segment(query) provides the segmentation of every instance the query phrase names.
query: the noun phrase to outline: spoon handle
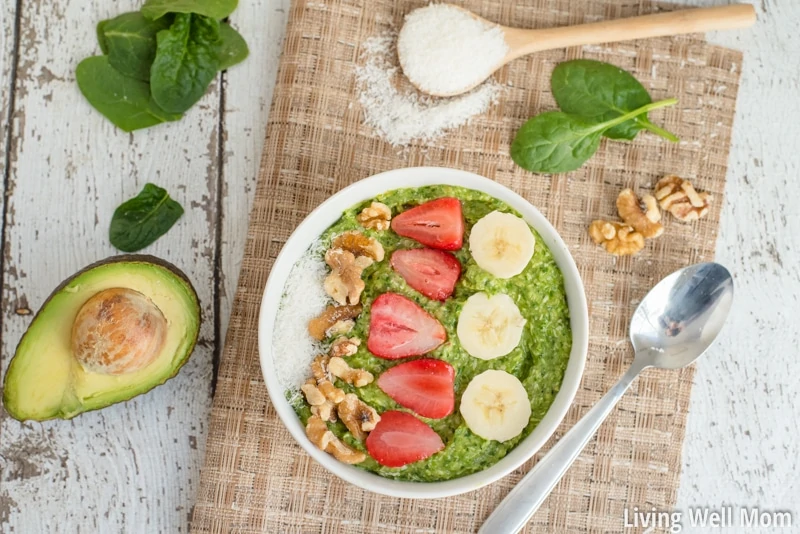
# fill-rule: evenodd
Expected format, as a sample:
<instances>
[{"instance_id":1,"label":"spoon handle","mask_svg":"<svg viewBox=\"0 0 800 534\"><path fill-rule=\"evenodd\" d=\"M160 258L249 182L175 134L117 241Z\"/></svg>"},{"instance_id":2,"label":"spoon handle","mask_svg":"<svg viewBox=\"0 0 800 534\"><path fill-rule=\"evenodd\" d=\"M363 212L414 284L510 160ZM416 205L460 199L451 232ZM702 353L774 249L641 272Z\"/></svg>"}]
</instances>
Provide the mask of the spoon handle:
<instances>
[{"instance_id":1,"label":"spoon handle","mask_svg":"<svg viewBox=\"0 0 800 534\"><path fill-rule=\"evenodd\" d=\"M574 26L533 30L506 29L506 40L515 58L534 52L579 45L597 44L680 34L739 28L751 26L756 20L755 8L749 4L736 4L714 7L689 9L585 24Z\"/></svg>"},{"instance_id":2,"label":"spoon handle","mask_svg":"<svg viewBox=\"0 0 800 534\"><path fill-rule=\"evenodd\" d=\"M553 489L576 459L633 381L645 367L634 360L633 364L614 387L602 397L600 401L566 433L505 498L479 529L479 534L509 534L519 532Z\"/></svg>"}]
</instances>

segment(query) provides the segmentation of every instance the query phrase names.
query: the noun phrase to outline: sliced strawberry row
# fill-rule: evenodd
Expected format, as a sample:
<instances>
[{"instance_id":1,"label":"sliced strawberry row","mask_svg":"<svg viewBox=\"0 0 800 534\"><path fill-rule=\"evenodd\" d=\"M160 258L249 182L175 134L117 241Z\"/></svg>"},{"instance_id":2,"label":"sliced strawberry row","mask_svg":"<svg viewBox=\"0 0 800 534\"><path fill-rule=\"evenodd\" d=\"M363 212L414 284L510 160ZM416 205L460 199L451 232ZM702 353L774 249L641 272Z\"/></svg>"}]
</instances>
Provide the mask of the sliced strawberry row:
<instances>
[{"instance_id":1,"label":"sliced strawberry row","mask_svg":"<svg viewBox=\"0 0 800 534\"><path fill-rule=\"evenodd\" d=\"M399 235L413 239L429 247L444 250L459 250L463 244L464 224L461 203L457 198L443 197L420 205L410 209L394 217L391 222L392 229Z\"/></svg>"},{"instance_id":2,"label":"sliced strawberry row","mask_svg":"<svg viewBox=\"0 0 800 534\"><path fill-rule=\"evenodd\" d=\"M446 331L440 322L415 303L406 297L395 293L384 293L376 298L371 307L367 348L372 354L385 359L395 359L421 355L430 352L442 344L446 339Z\"/></svg>"},{"instance_id":3,"label":"sliced strawberry row","mask_svg":"<svg viewBox=\"0 0 800 534\"><path fill-rule=\"evenodd\" d=\"M377 385L388 395L399 404L426 418L438 419L445 417L453 412L454 406L454 387L455 371L452 365L441 360L424 358L400 364L387 370L378 378Z\"/></svg>"},{"instance_id":4,"label":"sliced strawberry row","mask_svg":"<svg viewBox=\"0 0 800 534\"><path fill-rule=\"evenodd\" d=\"M381 419L369 434L366 440L366 447L369 454L381 465L389 467L400 467L429 457L444 448L444 444L440 436L426 424L409 413L397 411L388 411L381 414Z\"/></svg>"},{"instance_id":5,"label":"sliced strawberry row","mask_svg":"<svg viewBox=\"0 0 800 534\"><path fill-rule=\"evenodd\" d=\"M429 248L395 251L391 259L392 268L402 276L410 286L429 298L442 301L451 296L461 272L461 266L457 259L443 250L459 250L463 245L464 223L460 200L447 197L427 202L394 217L390 226L397 234L414 239ZM384 293L372 302L367 347L372 354L385 359L396 359L426 354L441 345L446 339L446 331L439 321L410 299L395 293ZM455 369L446 362L429 357L400 364L384 372L378 379L378 386L399 404L427 418L441 418L453 413ZM383 413L379 422L366 439L367 452L382 466L400 467L429 457L445 448L441 437L426 424L409 413L391 410Z\"/></svg>"},{"instance_id":6,"label":"sliced strawberry row","mask_svg":"<svg viewBox=\"0 0 800 534\"><path fill-rule=\"evenodd\" d=\"M444 251L428 248L397 250L392 254L390 262L393 269L403 277L409 286L431 299L443 301L452 295L461 272L461 264L455 257Z\"/></svg>"}]
</instances>

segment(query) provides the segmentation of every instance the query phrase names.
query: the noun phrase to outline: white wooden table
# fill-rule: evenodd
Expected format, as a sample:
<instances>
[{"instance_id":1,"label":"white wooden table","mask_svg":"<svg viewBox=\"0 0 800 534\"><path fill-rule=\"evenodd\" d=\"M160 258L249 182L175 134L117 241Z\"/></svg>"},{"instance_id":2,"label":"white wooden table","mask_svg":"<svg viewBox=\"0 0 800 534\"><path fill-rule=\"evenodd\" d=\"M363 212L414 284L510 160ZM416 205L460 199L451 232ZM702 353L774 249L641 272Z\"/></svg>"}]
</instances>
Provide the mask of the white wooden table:
<instances>
[{"instance_id":1,"label":"white wooden table","mask_svg":"<svg viewBox=\"0 0 800 534\"><path fill-rule=\"evenodd\" d=\"M16 312L26 307L36 311L55 285L84 265L116 253L106 238L112 210L150 180L165 187L187 210L178 225L146 251L176 263L190 275L200 295L205 320L194 356L175 379L142 397L67 421L22 424L0 414L0 532L186 532L204 454L213 375L234 295L289 0L242 1L231 19L250 44L251 58L218 79L207 96L180 121L130 135L117 130L84 102L73 77L77 61L99 51L93 34L96 21L139 7L134 0L71 2L8 1L0 14L0 123L2 134L3 215L2 372L32 317ZM797 380L800 302L800 206L796 198L800 168L800 1L762 0L756 5L760 20L755 29L708 36L714 42L746 51L717 258L736 275L736 308L723 338L698 367L684 451L684 470L677 508L727 503L795 510L795 525L799 525L800 391ZM726 4L724 0L694 0L697 5Z\"/></svg>"}]
</instances>

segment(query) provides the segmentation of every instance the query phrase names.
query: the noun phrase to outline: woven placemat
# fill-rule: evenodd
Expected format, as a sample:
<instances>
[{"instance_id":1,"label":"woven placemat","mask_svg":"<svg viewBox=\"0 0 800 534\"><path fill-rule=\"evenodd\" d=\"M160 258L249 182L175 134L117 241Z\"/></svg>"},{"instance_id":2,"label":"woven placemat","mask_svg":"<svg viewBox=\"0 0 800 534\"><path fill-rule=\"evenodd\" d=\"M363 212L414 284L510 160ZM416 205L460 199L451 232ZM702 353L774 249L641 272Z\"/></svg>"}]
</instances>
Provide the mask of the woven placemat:
<instances>
[{"instance_id":1,"label":"woven placemat","mask_svg":"<svg viewBox=\"0 0 800 534\"><path fill-rule=\"evenodd\" d=\"M208 437L207 456L192 521L194 532L472 532L550 445L517 472L481 490L444 500L411 500L383 497L342 482L310 459L285 430L269 402L257 357L257 318L262 293L271 265L292 230L311 210L343 186L381 171L408 166L431 165L459 168L493 178L528 198L554 224L572 251L586 287L591 326L588 362L576 400L555 436L563 435L618 378L633 358L626 334L628 320L639 299L663 276L684 265L713 259L742 54L710 45L695 36L579 48L542 53L516 61L496 76L507 88L499 103L464 127L431 144L398 151L380 140L363 123L353 73L363 40L401 22L403 15L424 2L400 0L293 0L235 303L219 372ZM675 372L651 370L644 373L529 524L529 532L621 532L624 507L663 508L674 504L681 467L680 457L693 368ZM581 57L608 61L630 71L649 88L654 98L679 97L679 105L650 115L683 139L677 145L643 132L633 143L604 142L595 157L578 172L553 176L533 175L515 166L508 155L510 140L526 118L555 106L549 90L550 73L558 62ZM635 257L613 258L589 240L586 227L593 218L614 217L616 194L626 185L647 190L666 172L692 178L697 188L715 195L710 214L699 222L684 225L667 216L667 232ZM657 9L647 1L531 0L524 5L510 0L473 0L464 5L491 20L514 26L545 27L637 15Z\"/></svg>"}]
</instances>

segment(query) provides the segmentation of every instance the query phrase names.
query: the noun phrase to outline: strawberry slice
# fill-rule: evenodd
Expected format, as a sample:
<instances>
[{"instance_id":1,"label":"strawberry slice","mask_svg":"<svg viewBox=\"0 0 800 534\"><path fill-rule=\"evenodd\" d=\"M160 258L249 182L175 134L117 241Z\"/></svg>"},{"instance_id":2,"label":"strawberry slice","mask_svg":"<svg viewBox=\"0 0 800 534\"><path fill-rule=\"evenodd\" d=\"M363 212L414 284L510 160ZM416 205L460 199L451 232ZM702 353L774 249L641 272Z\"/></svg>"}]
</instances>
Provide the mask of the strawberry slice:
<instances>
[{"instance_id":1,"label":"strawberry slice","mask_svg":"<svg viewBox=\"0 0 800 534\"><path fill-rule=\"evenodd\" d=\"M427 458L444 448L444 443L438 434L427 425L409 413L397 411L388 411L381 414L381 418L374 429L370 432L366 440L366 447L369 454L380 464L387 467L398 467Z\"/></svg>"},{"instance_id":2,"label":"strawberry slice","mask_svg":"<svg viewBox=\"0 0 800 534\"><path fill-rule=\"evenodd\" d=\"M392 268L402 276L411 287L431 299L443 301L452 295L456 283L461 273L461 264L455 257L444 251L428 248L398 250L393 253L390 260Z\"/></svg>"},{"instance_id":3,"label":"strawberry slice","mask_svg":"<svg viewBox=\"0 0 800 534\"><path fill-rule=\"evenodd\" d=\"M464 225L461 204L458 199L450 197L444 197L421 204L394 217L391 222L392 229L399 235L411 238L429 247L444 250L457 250L461 248L463 243Z\"/></svg>"},{"instance_id":4,"label":"strawberry slice","mask_svg":"<svg viewBox=\"0 0 800 534\"><path fill-rule=\"evenodd\" d=\"M394 293L386 293L379 296L372 302L367 348L372 354L385 359L395 359L421 355L431 351L446 341L446 331L440 322L407 297Z\"/></svg>"},{"instance_id":5,"label":"strawberry slice","mask_svg":"<svg viewBox=\"0 0 800 534\"><path fill-rule=\"evenodd\" d=\"M399 404L414 411L419 415L428 418L439 419L451 414L454 408L454 385L455 371L451 364L444 361L430 358L424 358L400 364L387 370L378 378L377 383L382 390Z\"/></svg>"}]
</instances>

